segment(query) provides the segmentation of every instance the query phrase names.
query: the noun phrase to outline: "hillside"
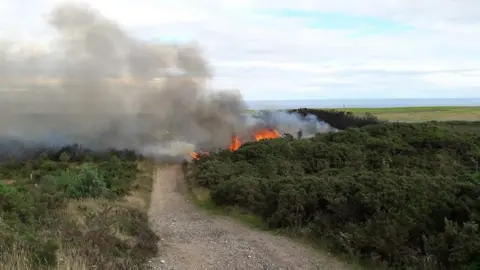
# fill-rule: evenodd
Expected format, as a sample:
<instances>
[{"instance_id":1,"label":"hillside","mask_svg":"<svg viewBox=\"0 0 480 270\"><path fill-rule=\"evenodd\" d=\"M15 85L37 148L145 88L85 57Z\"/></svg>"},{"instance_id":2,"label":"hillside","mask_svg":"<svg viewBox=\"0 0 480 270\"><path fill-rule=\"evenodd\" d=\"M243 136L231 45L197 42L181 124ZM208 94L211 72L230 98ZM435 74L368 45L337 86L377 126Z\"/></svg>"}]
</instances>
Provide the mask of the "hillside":
<instances>
[{"instance_id":1,"label":"hillside","mask_svg":"<svg viewBox=\"0 0 480 270\"><path fill-rule=\"evenodd\" d=\"M99 153L86 150L74 145L66 147L57 151L41 149L32 154L27 160L13 159L0 165L0 269L80 269L142 269L146 260L157 254L157 237L149 228L147 212L152 182L153 166L130 151L114 151Z\"/></svg>"},{"instance_id":2,"label":"hillside","mask_svg":"<svg viewBox=\"0 0 480 270\"><path fill-rule=\"evenodd\" d=\"M341 132L329 134L319 134L312 138L299 140L288 137L243 144L236 152L227 150L200 157L191 167L190 182L209 189L213 201L219 206L237 206L263 219L269 228L293 231L319 242L327 242L331 248L359 258L374 260L395 268L434 269L459 269L478 266L480 262L480 175L479 171L480 147L480 136L469 132L459 132L446 125L433 122L421 123L378 123L373 117L369 120L351 118L347 124L341 119L349 116L341 113L328 115L332 120L320 117L335 127L348 129Z\"/></svg>"}]
</instances>

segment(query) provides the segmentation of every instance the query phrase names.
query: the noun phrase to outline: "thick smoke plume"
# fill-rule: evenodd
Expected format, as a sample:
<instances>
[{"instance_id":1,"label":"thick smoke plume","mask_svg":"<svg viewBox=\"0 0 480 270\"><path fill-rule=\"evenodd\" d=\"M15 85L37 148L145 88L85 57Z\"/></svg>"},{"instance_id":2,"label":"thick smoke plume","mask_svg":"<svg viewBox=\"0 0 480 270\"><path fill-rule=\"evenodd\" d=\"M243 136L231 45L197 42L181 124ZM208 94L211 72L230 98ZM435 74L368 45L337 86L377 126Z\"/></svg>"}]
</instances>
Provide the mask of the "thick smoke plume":
<instances>
[{"instance_id":1,"label":"thick smoke plume","mask_svg":"<svg viewBox=\"0 0 480 270\"><path fill-rule=\"evenodd\" d=\"M212 72L196 44L174 45L149 43L135 38L116 23L106 18L100 13L84 5L74 4L65 4L54 8L47 21L56 34L48 49L42 50L33 45L21 46L13 42L0 44L0 134L0 138L20 140L23 149L28 145L60 146L75 143L94 149L115 148L131 148L148 155L159 156L186 155L197 148L205 149L226 147L230 142L232 133L243 133L262 126L276 127L280 132L295 132L299 128L305 128L311 133L330 130L328 126L322 125L315 119L303 121L296 116L283 113L273 113L255 118L244 115L246 107L239 92L229 91L214 91L209 89Z\"/></svg>"}]
</instances>

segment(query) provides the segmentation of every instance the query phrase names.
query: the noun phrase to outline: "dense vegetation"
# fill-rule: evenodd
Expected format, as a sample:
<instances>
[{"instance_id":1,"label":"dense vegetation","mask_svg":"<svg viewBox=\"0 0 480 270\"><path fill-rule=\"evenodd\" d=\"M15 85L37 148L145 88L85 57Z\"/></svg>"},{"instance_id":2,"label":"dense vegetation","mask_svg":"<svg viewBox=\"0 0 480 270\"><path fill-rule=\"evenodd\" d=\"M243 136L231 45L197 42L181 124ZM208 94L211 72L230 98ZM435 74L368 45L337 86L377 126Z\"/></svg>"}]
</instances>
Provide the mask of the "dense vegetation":
<instances>
[{"instance_id":1,"label":"dense vegetation","mask_svg":"<svg viewBox=\"0 0 480 270\"><path fill-rule=\"evenodd\" d=\"M191 166L189 181L211 190L211 199L218 205L240 207L262 218L270 228L279 228L304 234L318 241L329 243L331 247L360 258L373 259L399 269L475 269L480 266L480 135L468 132L459 132L446 125L433 122L421 123L375 123L374 119L348 118L348 124L341 124L342 118L347 119L345 115L340 114L330 123L336 127L354 126L341 132L328 134L318 134L313 138L298 140L288 137L245 144L234 153L227 150L202 157Z\"/></svg>"},{"instance_id":2,"label":"dense vegetation","mask_svg":"<svg viewBox=\"0 0 480 270\"><path fill-rule=\"evenodd\" d=\"M296 109L288 110L289 113L297 113L304 117L309 114L314 115L318 118L328 123L332 126L338 129L342 130L347 128L356 127L361 127L367 125L382 123L378 118L372 115L367 113L362 116L360 115L356 115L353 113L348 111L332 110L314 110L306 108Z\"/></svg>"},{"instance_id":3,"label":"dense vegetation","mask_svg":"<svg viewBox=\"0 0 480 270\"><path fill-rule=\"evenodd\" d=\"M133 202L138 201L148 204L149 190L152 180L145 162L140 164L137 156L132 151L112 151L101 153L92 152L75 145L56 150L37 150L26 160L13 160L0 164L0 269L140 269L144 263L145 259L155 255L157 250L155 234L149 229L145 205Z\"/></svg>"}]
</instances>

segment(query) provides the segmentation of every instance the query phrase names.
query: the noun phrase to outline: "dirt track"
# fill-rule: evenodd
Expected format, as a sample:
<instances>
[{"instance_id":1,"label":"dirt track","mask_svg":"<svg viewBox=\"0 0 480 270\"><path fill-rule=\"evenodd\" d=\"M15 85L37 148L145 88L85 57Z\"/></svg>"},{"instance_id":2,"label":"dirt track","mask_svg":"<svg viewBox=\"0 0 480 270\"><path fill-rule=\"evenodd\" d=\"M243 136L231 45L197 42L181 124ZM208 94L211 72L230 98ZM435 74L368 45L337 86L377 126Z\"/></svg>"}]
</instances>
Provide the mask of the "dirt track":
<instances>
[{"instance_id":1,"label":"dirt track","mask_svg":"<svg viewBox=\"0 0 480 270\"><path fill-rule=\"evenodd\" d=\"M176 269L180 270L197 269L216 269L220 270L231 269L330 269L348 269L345 264L326 254L321 254L313 249L284 237L277 236L264 232L254 230L225 217L212 216L186 200L184 193L185 189L181 167L175 164L162 169L157 169L152 194L151 208L149 212L152 228L160 237L159 257L153 260L151 264L153 269Z\"/></svg>"}]
</instances>

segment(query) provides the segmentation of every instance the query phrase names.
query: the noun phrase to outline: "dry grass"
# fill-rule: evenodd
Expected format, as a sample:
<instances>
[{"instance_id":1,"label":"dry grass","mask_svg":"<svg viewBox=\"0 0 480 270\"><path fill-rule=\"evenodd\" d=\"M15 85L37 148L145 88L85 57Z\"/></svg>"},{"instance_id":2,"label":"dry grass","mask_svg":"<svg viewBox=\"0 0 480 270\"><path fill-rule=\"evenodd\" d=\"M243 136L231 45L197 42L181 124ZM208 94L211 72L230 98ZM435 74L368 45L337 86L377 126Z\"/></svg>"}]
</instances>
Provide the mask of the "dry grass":
<instances>
[{"instance_id":1,"label":"dry grass","mask_svg":"<svg viewBox=\"0 0 480 270\"><path fill-rule=\"evenodd\" d=\"M0 254L0 269L5 270L35 270L39 269L36 266L32 265L29 259L30 256L27 251L14 249L7 253ZM80 252L72 248L64 248L57 253L58 259L58 265L53 269L58 270L85 270L89 269L88 262L87 258Z\"/></svg>"},{"instance_id":2,"label":"dry grass","mask_svg":"<svg viewBox=\"0 0 480 270\"><path fill-rule=\"evenodd\" d=\"M74 248L67 248L69 247L63 249L57 253L58 258L58 262L55 268L51 270L88 270L92 269L89 262L88 258L84 256L82 252ZM0 254L0 269L5 270L39 270L37 266L32 265L29 259L29 253L23 250L14 250L4 254ZM143 268L140 266L131 265L124 269L138 270Z\"/></svg>"}]
</instances>

